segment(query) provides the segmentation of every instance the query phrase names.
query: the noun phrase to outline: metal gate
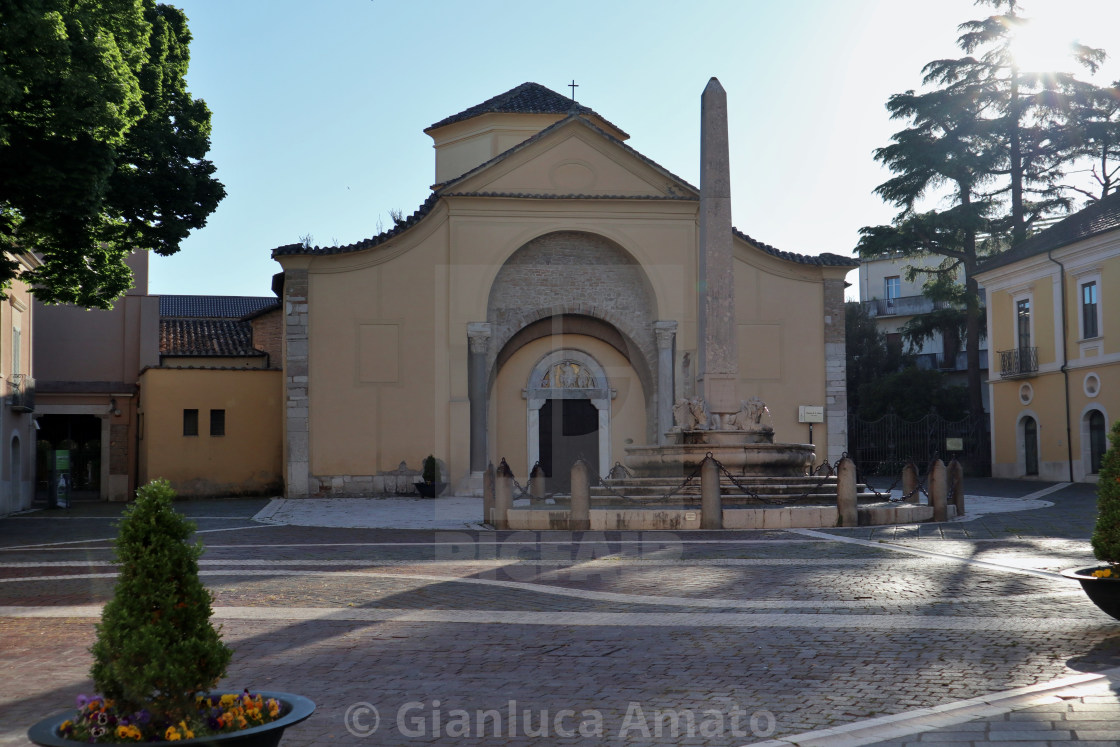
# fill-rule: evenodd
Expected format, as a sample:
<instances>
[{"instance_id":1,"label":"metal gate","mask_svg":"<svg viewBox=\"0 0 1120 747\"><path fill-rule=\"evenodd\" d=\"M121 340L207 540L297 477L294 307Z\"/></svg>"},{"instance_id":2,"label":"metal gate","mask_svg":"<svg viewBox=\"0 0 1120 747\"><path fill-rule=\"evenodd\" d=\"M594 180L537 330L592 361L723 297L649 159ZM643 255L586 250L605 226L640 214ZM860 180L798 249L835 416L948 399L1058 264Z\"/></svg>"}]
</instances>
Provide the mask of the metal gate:
<instances>
[{"instance_id":1,"label":"metal gate","mask_svg":"<svg viewBox=\"0 0 1120 747\"><path fill-rule=\"evenodd\" d=\"M949 421L934 412L916 421L907 421L892 413L871 422L852 415L849 419L849 455L856 463L860 475L898 476L907 462L914 462L923 473L927 464L937 457L946 462L956 457L961 463L967 475L986 476L990 474L990 456L987 415L969 416L957 421Z\"/></svg>"}]
</instances>

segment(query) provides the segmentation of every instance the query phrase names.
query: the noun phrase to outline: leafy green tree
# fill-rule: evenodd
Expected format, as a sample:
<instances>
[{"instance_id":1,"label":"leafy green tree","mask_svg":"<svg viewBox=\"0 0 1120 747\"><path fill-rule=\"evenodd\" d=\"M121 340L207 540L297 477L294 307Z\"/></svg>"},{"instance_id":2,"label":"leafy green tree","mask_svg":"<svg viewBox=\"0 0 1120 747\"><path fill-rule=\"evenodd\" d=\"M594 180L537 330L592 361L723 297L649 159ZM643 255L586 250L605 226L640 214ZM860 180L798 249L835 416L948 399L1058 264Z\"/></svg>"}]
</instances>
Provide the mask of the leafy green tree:
<instances>
[{"instance_id":1,"label":"leafy green tree","mask_svg":"<svg viewBox=\"0 0 1120 747\"><path fill-rule=\"evenodd\" d=\"M887 375L895 373L912 364L913 358L903 352L901 344L895 345L888 344L886 337L879 329L860 302L847 302L845 306L847 395L849 411L859 412L861 400L861 387L864 383L876 381Z\"/></svg>"},{"instance_id":2,"label":"leafy green tree","mask_svg":"<svg viewBox=\"0 0 1120 747\"><path fill-rule=\"evenodd\" d=\"M1092 202L1104 198L1120 189L1120 80L1107 87L1085 86L1083 94L1070 102L1075 109L1073 125L1067 135L1070 152L1075 156L1082 156L1087 168L1073 171L1073 174L1088 172L1096 185L1096 190L1091 190L1073 183L1065 183L1064 188L1086 198Z\"/></svg>"},{"instance_id":3,"label":"leafy green tree","mask_svg":"<svg viewBox=\"0 0 1120 747\"><path fill-rule=\"evenodd\" d=\"M893 412L905 420L913 421L918 420L934 411L949 420L960 420L969 414L967 393L964 387L949 384L946 376L941 371L910 367L861 384L859 388L860 408L857 415L866 420L874 420Z\"/></svg>"},{"instance_id":4,"label":"leafy green tree","mask_svg":"<svg viewBox=\"0 0 1120 747\"><path fill-rule=\"evenodd\" d=\"M1019 13L1019 0L977 0L977 4L995 7L995 15L961 24L958 45L966 56L932 61L923 68L924 93L909 91L892 96L886 105L893 118L907 121L909 126L892 136L892 144L877 150L874 157L889 168L894 176L875 190L883 199L901 209L890 226L863 227L857 252L869 258L888 252L905 257L938 255L947 259L935 271L934 287L941 287L964 271L965 287L955 294L962 309L970 407L976 413L983 412L979 346L982 329L978 287L973 277L981 260L1026 238L1034 222L1069 206L1060 183L1065 172L1081 154L1073 145L1085 139L1077 135L1080 109L1071 103L1084 99L1088 88L1071 74L1022 71L1014 57L1014 33L1027 22ZM1091 71L1104 57L1103 51L1074 44L1070 51ZM925 204L938 197L946 207L924 211ZM948 318L936 322L950 329Z\"/></svg>"},{"instance_id":5,"label":"leafy green tree","mask_svg":"<svg viewBox=\"0 0 1120 747\"><path fill-rule=\"evenodd\" d=\"M231 654L210 622L212 597L198 577L198 559L202 552L201 544L187 544L195 526L175 511L172 503L175 493L166 480L155 480L137 491L137 500L125 510L115 547L120 573L113 597L105 606L92 650L94 661L90 674L99 692L116 703L118 712L133 713L146 709L157 720L176 723L193 709L195 696L214 686L225 674Z\"/></svg>"},{"instance_id":6,"label":"leafy green tree","mask_svg":"<svg viewBox=\"0 0 1120 747\"><path fill-rule=\"evenodd\" d=\"M226 193L205 156L209 149L210 113L204 102L191 96L185 87L191 37L183 11L148 0L0 0L0 252L0 289L6 289L17 276L31 284L40 301L106 308L130 287L133 278L124 260L132 250L152 250L162 255L174 254L190 231L201 227ZM30 252L39 255L42 266L21 274L13 255Z\"/></svg>"}]
</instances>

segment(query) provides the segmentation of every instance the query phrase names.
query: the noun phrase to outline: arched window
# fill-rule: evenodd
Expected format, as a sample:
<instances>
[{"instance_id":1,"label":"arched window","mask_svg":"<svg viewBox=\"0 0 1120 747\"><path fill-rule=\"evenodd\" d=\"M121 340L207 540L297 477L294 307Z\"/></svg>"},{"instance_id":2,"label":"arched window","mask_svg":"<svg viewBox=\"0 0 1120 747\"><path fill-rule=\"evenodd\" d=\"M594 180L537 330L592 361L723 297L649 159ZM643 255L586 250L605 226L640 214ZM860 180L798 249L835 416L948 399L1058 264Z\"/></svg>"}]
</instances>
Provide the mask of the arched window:
<instances>
[{"instance_id":1,"label":"arched window","mask_svg":"<svg viewBox=\"0 0 1120 747\"><path fill-rule=\"evenodd\" d=\"M1107 449L1107 439L1105 418L1102 412L1098 410L1092 410L1088 415L1090 454L1090 474L1099 474L1104 453Z\"/></svg>"}]
</instances>

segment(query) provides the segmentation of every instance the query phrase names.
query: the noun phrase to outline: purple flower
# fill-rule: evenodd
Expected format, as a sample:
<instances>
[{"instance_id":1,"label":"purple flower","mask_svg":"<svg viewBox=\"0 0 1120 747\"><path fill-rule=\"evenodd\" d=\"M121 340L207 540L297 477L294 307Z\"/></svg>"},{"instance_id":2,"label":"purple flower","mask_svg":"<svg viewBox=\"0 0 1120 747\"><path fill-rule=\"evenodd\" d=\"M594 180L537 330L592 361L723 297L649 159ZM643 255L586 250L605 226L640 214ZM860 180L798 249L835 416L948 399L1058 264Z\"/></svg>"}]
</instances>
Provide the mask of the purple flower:
<instances>
[{"instance_id":1,"label":"purple flower","mask_svg":"<svg viewBox=\"0 0 1120 747\"><path fill-rule=\"evenodd\" d=\"M151 719L151 714L147 709L143 709L136 714L136 719L137 723L144 725L148 724Z\"/></svg>"},{"instance_id":2,"label":"purple flower","mask_svg":"<svg viewBox=\"0 0 1120 747\"><path fill-rule=\"evenodd\" d=\"M79 694L76 699L77 708L81 709L85 707L89 702L90 698L84 694Z\"/></svg>"}]
</instances>

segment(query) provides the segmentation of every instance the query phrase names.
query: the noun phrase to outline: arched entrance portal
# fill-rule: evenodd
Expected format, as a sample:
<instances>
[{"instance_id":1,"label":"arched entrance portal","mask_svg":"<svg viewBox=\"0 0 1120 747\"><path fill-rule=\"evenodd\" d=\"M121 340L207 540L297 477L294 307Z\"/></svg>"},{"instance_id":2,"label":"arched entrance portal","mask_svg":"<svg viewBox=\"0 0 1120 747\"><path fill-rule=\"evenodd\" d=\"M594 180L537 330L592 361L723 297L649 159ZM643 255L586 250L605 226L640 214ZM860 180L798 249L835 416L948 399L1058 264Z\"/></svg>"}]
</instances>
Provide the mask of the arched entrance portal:
<instances>
[{"instance_id":1,"label":"arched entrance portal","mask_svg":"<svg viewBox=\"0 0 1120 747\"><path fill-rule=\"evenodd\" d=\"M575 349L559 349L546 355L534 366L526 386L528 455L530 464L539 462L547 478L550 492L567 492L570 488L570 467L578 457L589 464L593 473L599 475L610 462L611 389L603 367L589 354Z\"/></svg>"}]
</instances>

